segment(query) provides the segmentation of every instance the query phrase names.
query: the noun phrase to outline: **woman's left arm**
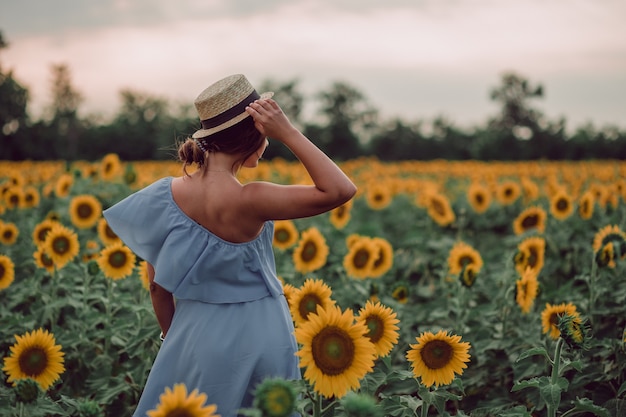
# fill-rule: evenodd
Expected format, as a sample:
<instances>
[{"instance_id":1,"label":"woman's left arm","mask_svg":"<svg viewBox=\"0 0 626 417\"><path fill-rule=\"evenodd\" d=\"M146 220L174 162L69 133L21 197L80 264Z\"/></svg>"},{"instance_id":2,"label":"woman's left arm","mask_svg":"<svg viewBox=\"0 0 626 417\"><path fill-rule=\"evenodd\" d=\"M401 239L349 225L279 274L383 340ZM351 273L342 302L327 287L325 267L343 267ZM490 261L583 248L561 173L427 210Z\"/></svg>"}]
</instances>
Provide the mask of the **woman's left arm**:
<instances>
[{"instance_id":1,"label":"woman's left arm","mask_svg":"<svg viewBox=\"0 0 626 417\"><path fill-rule=\"evenodd\" d=\"M161 286L154 282L155 271L153 266L148 263L147 265L147 269L150 286L150 295L157 320L162 332L164 338L170 327L175 308L174 298L172 294Z\"/></svg>"}]
</instances>

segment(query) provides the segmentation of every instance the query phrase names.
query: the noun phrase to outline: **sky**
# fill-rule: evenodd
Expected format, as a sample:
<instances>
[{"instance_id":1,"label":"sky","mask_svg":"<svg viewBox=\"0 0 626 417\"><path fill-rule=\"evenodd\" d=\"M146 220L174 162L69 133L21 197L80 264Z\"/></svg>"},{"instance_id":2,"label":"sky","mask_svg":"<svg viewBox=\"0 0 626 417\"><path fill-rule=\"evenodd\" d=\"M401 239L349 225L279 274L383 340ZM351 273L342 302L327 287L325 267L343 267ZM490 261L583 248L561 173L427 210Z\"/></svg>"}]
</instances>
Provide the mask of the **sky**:
<instances>
[{"instance_id":1,"label":"sky","mask_svg":"<svg viewBox=\"0 0 626 417\"><path fill-rule=\"evenodd\" d=\"M3 0L0 4L0 30L10 46L0 52L0 65L30 91L29 112L37 117L50 102L51 65L68 64L74 86L84 97L80 113L110 115L120 109L120 90L127 88L190 105L198 94L213 81L233 73L243 73L256 86L269 79L279 83L295 80L310 106L314 106L316 93L330 88L334 82L345 82L364 94L365 100L386 119L398 117L408 121L429 120L442 116L461 128L481 125L499 112L499 106L489 98L490 90L499 86L502 74L511 71L544 88L544 98L531 101L550 121L565 117L569 130L590 123L599 128L609 126L626 127L626 0L268 0L262 1L240 0Z\"/></svg>"}]
</instances>

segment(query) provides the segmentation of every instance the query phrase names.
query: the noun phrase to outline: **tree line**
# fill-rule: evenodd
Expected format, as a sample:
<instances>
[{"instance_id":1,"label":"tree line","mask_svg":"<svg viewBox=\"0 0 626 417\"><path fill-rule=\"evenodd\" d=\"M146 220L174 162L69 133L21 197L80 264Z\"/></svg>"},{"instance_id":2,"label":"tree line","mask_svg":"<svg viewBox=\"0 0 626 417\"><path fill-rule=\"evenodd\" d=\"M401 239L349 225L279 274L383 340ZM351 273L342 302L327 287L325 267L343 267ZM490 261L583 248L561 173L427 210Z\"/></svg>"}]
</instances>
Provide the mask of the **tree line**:
<instances>
[{"instance_id":1,"label":"tree line","mask_svg":"<svg viewBox=\"0 0 626 417\"><path fill-rule=\"evenodd\" d=\"M275 97L290 119L328 155L338 160L346 160L366 156L374 156L384 161L445 159L454 160L536 160L626 159L626 131L613 127L597 128L591 124L577 128L573 134L566 133L566 119L550 120L532 105L544 96L544 88L513 72L502 74L499 84L490 89L490 98L499 105L500 110L481 125L468 129L457 128L448 118L440 117L428 123L424 120L408 121L398 117L382 121L378 111L356 87L343 82L335 82L314 97L319 104L312 120L305 120L303 113L305 99L296 80L280 81L266 80L259 87L259 91L275 91ZM72 83L70 68L65 64L51 64L50 105L39 119L32 118L28 110L29 92L0 61L0 160L97 160L107 153L115 152L124 160L172 159L176 143L200 127L193 104L184 105L172 103L166 99L131 89L120 90L121 106L109 120L92 116L84 117L79 112L84 97ZM270 146L264 156L269 159L279 157L290 160L294 157L283 146ZM8 46L0 33L0 51Z\"/></svg>"}]
</instances>

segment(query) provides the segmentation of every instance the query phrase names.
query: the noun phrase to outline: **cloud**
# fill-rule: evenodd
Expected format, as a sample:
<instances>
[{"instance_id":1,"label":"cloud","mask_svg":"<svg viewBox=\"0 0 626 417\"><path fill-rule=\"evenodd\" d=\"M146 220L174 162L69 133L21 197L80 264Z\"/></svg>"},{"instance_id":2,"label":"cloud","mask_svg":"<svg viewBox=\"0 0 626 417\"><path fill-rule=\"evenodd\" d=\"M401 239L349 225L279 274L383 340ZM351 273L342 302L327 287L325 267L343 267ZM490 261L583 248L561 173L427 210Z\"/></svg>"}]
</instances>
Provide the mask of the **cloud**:
<instances>
[{"instance_id":1,"label":"cloud","mask_svg":"<svg viewBox=\"0 0 626 417\"><path fill-rule=\"evenodd\" d=\"M346 0L331 3L310 1L276 1L256 10L240 9L240 2L186 0L182 2L116 0L86 11L84 16L101 16L102 24L91 27L84 25L68 25L62 30L19 37L13 41L7 33L10 48L4 52L3 65L14 68L16 76L31 88L35 108L43 106L50 83L49 64L68 63L75 85L87 97L86 110L107 112L118 107L118 90L126 87L187 102L213 80L233 72L243 72L256 84L266 77L281 81L298 78L305 90L313 92L329 86L331 81L342 80L358 87L384 111L416 115L447 113L452 119L474 120L493 108L487 99L488 87L497 84L499 75L506 70L515 70L535 82L566 79L575 87L576 79L584 81L605 79L613 83L621 81L626 70L626 30L620 19L626 12L626 3L615 1L593 2L570 0L504 2L493 0L448 1L434 0L415 1L391 0L383 5L373 1L358 3ZM613 104L621 98L596 95L594 99ZM596 89L610 91L610 87L595 81ZM107 26L105 15L111 18Z\"/></svg>"}]
</instances>

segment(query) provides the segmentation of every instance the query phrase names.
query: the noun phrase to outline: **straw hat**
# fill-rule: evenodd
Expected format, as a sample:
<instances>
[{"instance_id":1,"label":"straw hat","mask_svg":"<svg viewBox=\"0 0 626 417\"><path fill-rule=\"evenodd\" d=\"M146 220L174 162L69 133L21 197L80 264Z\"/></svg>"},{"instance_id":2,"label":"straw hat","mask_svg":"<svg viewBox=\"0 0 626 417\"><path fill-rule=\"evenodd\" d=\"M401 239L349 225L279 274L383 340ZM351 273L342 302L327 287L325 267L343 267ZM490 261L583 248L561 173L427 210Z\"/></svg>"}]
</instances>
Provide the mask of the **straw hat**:
<instances>
[{"instance_id":1,"label":"straw hat","mask_svg":"<svg viewBox=\"0 0 626 417\"><path fill-rule=\"evenodd\" d=\"M245 107L254 101L261 98L269 98L273 96L273 92L266 92L260 95L256 91L243 74L235 74L222 79L209 86L196 98L194 102L197 112L202 124L202 128L196 131L191 137L195 139L207 137L230 127L250 116L245 110Z\"/></svg>"}]
</instances>

